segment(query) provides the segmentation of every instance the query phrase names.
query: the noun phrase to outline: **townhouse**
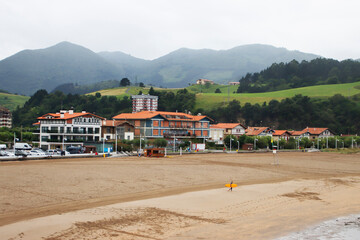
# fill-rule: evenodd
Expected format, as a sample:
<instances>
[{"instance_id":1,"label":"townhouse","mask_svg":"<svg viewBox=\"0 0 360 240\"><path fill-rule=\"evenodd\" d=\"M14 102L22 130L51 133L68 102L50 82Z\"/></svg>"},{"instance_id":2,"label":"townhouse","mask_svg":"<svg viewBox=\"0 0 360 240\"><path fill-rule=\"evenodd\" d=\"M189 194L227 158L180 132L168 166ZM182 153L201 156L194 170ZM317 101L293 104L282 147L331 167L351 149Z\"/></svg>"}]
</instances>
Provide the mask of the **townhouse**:
<instances>
[{"instance_id":1,"label":"townhouse","mask_svg":"<svg viewBox=\"0 0 360 240\"><path fill-rule=\"evenodd\" d=\"M312 127L308 127L300 131L295 131L291 132L291 134L295 139L306 137L313 140L319 138L323 138L332 137L335 135L333 131L332 131L328 128L320 128Z\"/></svg>"},{"instance_id":2,"label":"townhouse","mask_svg":"<svg viewBox=\"0 0 360 240\"><path fill-rule=\"evenodd\" d=\"M248 127L245 134L248 136L272 136L272 135L274 132L274 130L273 130L268 127Z\"/></svg>"},{"instance_id":3,"label":"townhouse","mask_svg":"<svg viewBox=\"0 0 360 240\"><path fill-rule=\"evenodd\" d=\"M137 138L141 137L150 138L170 138L174 137L179 138L200 138L209 139L210 122L213 120L206 116L200 115L194 116L186 113L176 112L154 111L141 111L143 112L129 113L123 113L113 117L114 120L125 121L134 126L134 137Z\"/></svg>"},{"instance_id":4,"label":"townhouse","mask_svg":"<svg viewBox=\"0 0 360 240\"><path fill-rule=\"evenodd\" d=\"M223 144L223 139L228 135L233 135L238 137L239 136L245 134L246 127L240 123L217 123L219 124L211 125L210 128L210 140L215 142L217 144Z\"/></svg>"}]
</instances>

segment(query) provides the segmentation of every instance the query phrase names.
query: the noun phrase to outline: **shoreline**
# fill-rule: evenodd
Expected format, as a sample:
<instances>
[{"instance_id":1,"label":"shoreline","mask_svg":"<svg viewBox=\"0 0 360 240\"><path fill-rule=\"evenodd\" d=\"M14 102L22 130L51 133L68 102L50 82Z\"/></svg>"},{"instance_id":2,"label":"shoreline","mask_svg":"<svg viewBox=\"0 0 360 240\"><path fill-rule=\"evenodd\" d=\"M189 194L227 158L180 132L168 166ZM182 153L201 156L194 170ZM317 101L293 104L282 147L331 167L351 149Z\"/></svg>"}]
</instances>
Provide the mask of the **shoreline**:
<instances>
[{"instance_id":1,"label":"shoreline","mask_svg":"<svg viewBox=\"0 0 360 240\"><path fill-rule=\"evenodd\" d=\"M243 154L196 154L153 159L124 157L120 158L96 158L40 160L20 162L0 162L0 236L6 239L95 239L205 239L274 239L294 233L336 217L358 213L360 208L360 154L350 155L318 152L314 153L278 153L279 165L273 165L273 153ZM223 186L231 181L239 185L230 192Z\"/></svg>"},{"instance_id":2,"label":"shoreline","mask_svg":"<svg viewBox=\"0 0 360 240\"><path fill-rule=\"evenodd\" d=\"M7 239L67 239L83 237L83 238L130 239L231 239L235 237L243 239L287 239L279 237L290 236L294 233L336 217L353 214L360 208L358 201L344 202L350 195L354 198L360 197L360 190L354 193L352 187L360 188L360 178L347 177L333 181L351 182L352 186L344 185L331 185L325 180L294 180L276 183L245 185L233 189L233 192L228 192L226 188L222 188L185 193L156 198L126 202L54 215L18 222L0 227L0 235Z\"/></svg>"}]
</instances>

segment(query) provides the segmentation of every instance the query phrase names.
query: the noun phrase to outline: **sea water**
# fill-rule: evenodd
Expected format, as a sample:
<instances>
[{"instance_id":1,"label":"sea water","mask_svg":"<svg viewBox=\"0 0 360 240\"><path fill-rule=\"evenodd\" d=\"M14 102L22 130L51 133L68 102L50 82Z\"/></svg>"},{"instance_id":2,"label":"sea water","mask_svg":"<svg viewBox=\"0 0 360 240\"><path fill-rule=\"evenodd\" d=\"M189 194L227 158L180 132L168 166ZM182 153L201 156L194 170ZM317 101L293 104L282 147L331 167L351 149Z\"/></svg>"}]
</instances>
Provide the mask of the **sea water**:
<instances>
[{"instance_id":1,"label":"sea water","mask_svg":"<svg viewBox=\"0 0 360 240\"><path fill-rule=\"evenodd\" d=\"M275 239L278 240L297 240L299 239L306 240L355 240L360 239L360 215L349 215L351 216L342 217L335 219L326 221L318 225L310 227L302 231L296 232L286 236Z\"/></svg>"}]
</instances>

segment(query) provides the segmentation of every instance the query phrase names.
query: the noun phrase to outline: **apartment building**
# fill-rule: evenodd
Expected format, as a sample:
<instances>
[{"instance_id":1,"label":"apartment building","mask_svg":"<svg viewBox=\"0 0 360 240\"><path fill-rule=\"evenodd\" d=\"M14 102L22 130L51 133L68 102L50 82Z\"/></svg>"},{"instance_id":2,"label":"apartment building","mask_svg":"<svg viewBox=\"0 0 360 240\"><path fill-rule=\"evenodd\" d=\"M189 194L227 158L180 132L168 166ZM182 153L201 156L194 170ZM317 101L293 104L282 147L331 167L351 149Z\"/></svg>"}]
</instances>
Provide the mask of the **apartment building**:
<instances>
[{"instance_id":1,"label":"apartment building","mask_svg":"<svg viewBox=\"0 0 360 240\"><path fill-rule=\"evenodd\" d=\"M49 113L37 118L38 122L34 124L39 129L34 133L39 135L39 141L37 142L42 149L53 149L57 148L64 149L68 146L73 145L82 146L84 142L97 142L101 141L102 132L101 131L102 121L104 118L98 116L84 111L82 112L75 112L72 110L67 111L62 109L59 113Z\"/></svg>"},{"instance_id":2,"label":"apartment building","mask_svg":"<svg viewBox=\"0 0 360 240\"><path fill-rule=\"evenodd\" d=\"M0 106L0 127L4 127L11 128L12 126L12 115L11 113L7 108Z\"/></svg>"},{"instance_id":3,"label":"apartment building","mask_svg":"<svg viewBox=\"0 0 360 240\"><path fill-rule=\"evenodd\" d=\"M144 95L132 95L132 111L133 113L143 111L157 111L158 107L158 96L146 95L142 94Z\"/></svg>"},{"instance_id":4,"label":"apartment building","mask_svg":"<svg viewBox=\"0 0 360 240\"><path fill-rule=\"evenodd\" d=\"M210 124L213 120L206 116L200 115L194 116L189 114L177 112L149 111L141 111L143 112L129 113L123 113L113 117L113 119L118 120L126 121L134 126L134 134L137 138L141 137L152 138L202 138L207 139L209 138Z\"/></svg>"}]
</instances>

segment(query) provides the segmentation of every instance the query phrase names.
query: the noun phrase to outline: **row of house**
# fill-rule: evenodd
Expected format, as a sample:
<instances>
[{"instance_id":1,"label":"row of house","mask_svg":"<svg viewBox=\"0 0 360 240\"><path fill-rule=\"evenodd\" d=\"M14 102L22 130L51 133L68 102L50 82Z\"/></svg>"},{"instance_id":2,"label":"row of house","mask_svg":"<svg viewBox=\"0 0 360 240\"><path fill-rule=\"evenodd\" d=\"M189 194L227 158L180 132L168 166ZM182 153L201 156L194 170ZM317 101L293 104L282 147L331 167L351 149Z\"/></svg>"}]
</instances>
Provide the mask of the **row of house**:
<instances>
[{"instance_id":1,"label":"row of house","mask_svg":"<svg viewBox=\"0 0 360 240\"><path fill-rule=\"evenodd\" d=\"M274 130L268 127L246 127L240 123L220 123L212 125L213 119L201 114L195 115L179 112L149 111L145 111L129 113L124 113L114 116L111 121L104 118L88 112L78 112L62 110L57 113L48 113L38 118L38 122L34 124L39 129L34 133L39 135L38 142L39 146L44 149L65 148L70 145L80 145L99 142L107 140L132 140L136 138L155 139L155 138L176 139L190 139L197 138L206 141L212 141L218 144L222 144L226 135L232 135L239 136L245 134L249 136L272 136L275 140L278 138L288 139L292 136L296 138L306 137L311 138L334 136L328 128L307 128L301 131Z\"/></svg>"},{"instance_id":2,"label":"row of house","mask_svg":"<svg viewBox=\"0 0 360 240\"><path fill-rule=\"evenodd\" d=\"M320 128L308 127L300 131L276 130L272 129L268 127L246 127L240 123L220 123L215 125L211 125L210 138L213 141L219 144L223 144L223 139L227 136L225 135L230 135L239 136L244 134L248 136L253 136L257 137L268 136L272 137L276 141L282 139L286 140L286 141L290 139L290 137L294 137L296 139L303 138L305 137L311 139L324 138L334 136L334 132L327 128Z\"/></svg>"}]
</instances>

